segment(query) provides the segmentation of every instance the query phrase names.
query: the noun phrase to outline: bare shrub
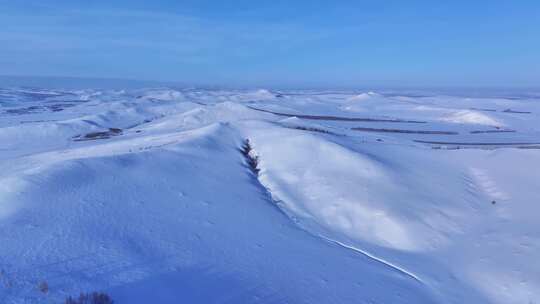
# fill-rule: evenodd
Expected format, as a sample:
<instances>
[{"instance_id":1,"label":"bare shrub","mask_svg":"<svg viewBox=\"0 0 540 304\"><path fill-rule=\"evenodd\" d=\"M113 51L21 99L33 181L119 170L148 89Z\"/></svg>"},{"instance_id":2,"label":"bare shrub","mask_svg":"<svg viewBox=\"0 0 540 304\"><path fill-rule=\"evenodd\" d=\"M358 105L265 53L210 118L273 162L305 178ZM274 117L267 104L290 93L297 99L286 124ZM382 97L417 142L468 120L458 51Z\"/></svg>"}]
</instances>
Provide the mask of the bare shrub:
<instances>
[{"instance_id":1,"label":"bare shrub","mask_svg":"<svg viewBox=\"0 0 540 304\"><path fill-rule=\"evenodd\" d=\"M3 284L5 288L11 288L13 285L12 281L11 281L7 275L7 272L3 269L1 269L0 272L0 283L4 283Z\"/></svg>"},{"instance_id":2,"label":"bare shrub","mask_svg":"<svg viewBox=\"0 0 540 304\"><path fill-rule=\"evenodd\" d=\"M255 175L258 175L260 170L258 167L259 162L258 157L254 152L250 142L249 139L246 139L243 144L240 150L244 157L245 157L247 164L251 170Z\"/></svg>"},{"instance_id":3,"label":"bare shrub","mask_svg":"<svg viewBox=\"0 0 540 304\"><path fill-rule=\"evenodd\" d=\"M104 293L98 292L94 292L92 293L81 293L78 298L76 298L68 297L65 302L65 304L113 304L114 302L110 297L110 296Z\"/></svg>"},{"instance_id":4,"label":"bare shrub","mask_svg":"<svg viewBox=\"0 0 540 304\"><path fill-rule=\"evenodd\" d=\"M45 294L48 293L49 289L48 283L46 281L42 281L44 282L39 283L38 288L41 292Z\"/></svg>"},{"instance_id":5,"label":"bare shrub","mask_svg":"<svg viewBox=\"0 0 540 304\"><path fill-rule=\"evenodd\" d=\"M332 132L322 129L313 127L295 126L296 127L291 127L292 129L303 130L303 131L316 132L326 134L333 134Z\"/></svg>"}]
</instances>

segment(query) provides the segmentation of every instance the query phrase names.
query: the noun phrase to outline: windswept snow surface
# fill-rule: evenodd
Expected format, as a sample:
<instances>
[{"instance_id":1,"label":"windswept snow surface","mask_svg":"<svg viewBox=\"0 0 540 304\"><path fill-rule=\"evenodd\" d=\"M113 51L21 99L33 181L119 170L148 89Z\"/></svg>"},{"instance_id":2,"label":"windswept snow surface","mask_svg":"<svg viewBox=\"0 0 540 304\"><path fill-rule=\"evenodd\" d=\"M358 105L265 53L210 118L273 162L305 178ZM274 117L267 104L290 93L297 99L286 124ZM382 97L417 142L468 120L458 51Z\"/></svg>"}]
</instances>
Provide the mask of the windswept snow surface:
<instances>
[{"instance_id":1,"label":"windswept snow surface","mask_svg":"<svg viewBox=\"0 0 540 304\"><path fill-rule=\"evenodd\" d=\"M130 90L54 90L31 88L0 88L0 303L62 303L66 297L84 292L105 291L118 303L540 303L540 115L540 95L468 96L374 92L166 89L162 88ZM257 170L251 168L241 150L247 139L252 150L250 156L257 159ZM46 282L48 291L39 290Z\"/></svg>"}]
</instances>

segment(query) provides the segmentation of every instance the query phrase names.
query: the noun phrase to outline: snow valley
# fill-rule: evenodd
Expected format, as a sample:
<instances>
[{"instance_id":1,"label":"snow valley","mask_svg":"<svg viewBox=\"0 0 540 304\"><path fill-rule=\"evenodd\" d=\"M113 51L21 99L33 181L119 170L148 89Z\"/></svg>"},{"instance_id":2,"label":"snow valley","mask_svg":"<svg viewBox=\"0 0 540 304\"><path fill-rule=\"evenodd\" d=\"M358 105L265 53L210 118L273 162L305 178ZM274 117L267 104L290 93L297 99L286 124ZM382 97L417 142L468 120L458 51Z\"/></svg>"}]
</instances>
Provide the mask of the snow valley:
<instances>
[{"instance_id":1,"label":"snow valley","mask_svg":"<svg viewBox=\"0 0 540 304\"><path fill-rule=\"evenodd\" d=\"M0 303L62 303L67 297L94 291L107 292L116 303L536 303L540 302L540 221L540 94L487 95L333 91L207 90L192 89L70 90L0 88Z\"/></svg>"}]
</instances>

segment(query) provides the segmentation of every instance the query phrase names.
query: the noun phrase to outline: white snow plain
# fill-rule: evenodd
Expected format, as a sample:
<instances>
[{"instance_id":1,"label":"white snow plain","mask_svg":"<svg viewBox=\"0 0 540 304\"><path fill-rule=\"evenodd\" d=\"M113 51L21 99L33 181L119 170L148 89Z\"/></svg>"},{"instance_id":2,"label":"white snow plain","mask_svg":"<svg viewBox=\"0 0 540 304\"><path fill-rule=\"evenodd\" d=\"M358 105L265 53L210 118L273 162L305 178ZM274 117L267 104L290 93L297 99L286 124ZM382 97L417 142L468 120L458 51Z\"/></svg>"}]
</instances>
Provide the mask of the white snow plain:
<instances>
[{"instance_id":1,"label":"white snow plain","mask_svg":"<svg viewBox=\"0 0 540 304\"><path fill-rule=\"evenodd\" d=\"M540 303L540 97L536 94L476 96L374 92L169 89L165 88L130 90L69 90L0 88L0 303L63 303L65 298L82 292L105 291L118 303ZM252 170L240 149L247 139L258 162L257 171ZM39 288L45 282L48 286L47 293Z\"/></svg>"}]
</instances>

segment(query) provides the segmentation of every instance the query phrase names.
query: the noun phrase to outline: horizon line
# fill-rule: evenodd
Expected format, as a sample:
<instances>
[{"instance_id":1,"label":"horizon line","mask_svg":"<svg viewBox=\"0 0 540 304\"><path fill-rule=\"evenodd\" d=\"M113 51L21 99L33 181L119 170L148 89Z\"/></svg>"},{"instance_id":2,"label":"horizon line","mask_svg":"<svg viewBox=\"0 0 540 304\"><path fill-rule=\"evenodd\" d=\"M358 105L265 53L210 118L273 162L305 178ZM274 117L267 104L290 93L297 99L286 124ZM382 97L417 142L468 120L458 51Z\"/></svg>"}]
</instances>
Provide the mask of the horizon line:
<instances>
[{"instance_id":1,"label":"horizon line","mask_svg":"<svg viewBox=\"0 0 540 304\"><path fill-rule=\"evenodd\" d=\"M453 84L443 85L439 84L429 85L408 84L404 85L375 84L343 85L319 84L311 84L307 83L301 84L294 83L288 84L256 84L240 85L221 83L207 83L191 82L176 80L158 80L112 77L80 76L50 75L8 75L0 74L0 87L4 86L3 82L7 80L12 82L7 86L34 86L41 87L83 86L85 85L94 86L99 83L99 87L103 86L112 88L118 86L123 86L143 88L162 87L177 87L190 88L188 87L209 88L246 89L308 89L318 90L325 89L348 90L366 90L370 89L377 90L482 90L540 90L540 86L537 87L528 85L519 86L513 85L504 86L498 85L457 85ZM63 84L59 83L37 84L40 80L43 81L64 82ZM16 84L17 81L27 81L29 84Z\"/></svg>"}]
</instances>

